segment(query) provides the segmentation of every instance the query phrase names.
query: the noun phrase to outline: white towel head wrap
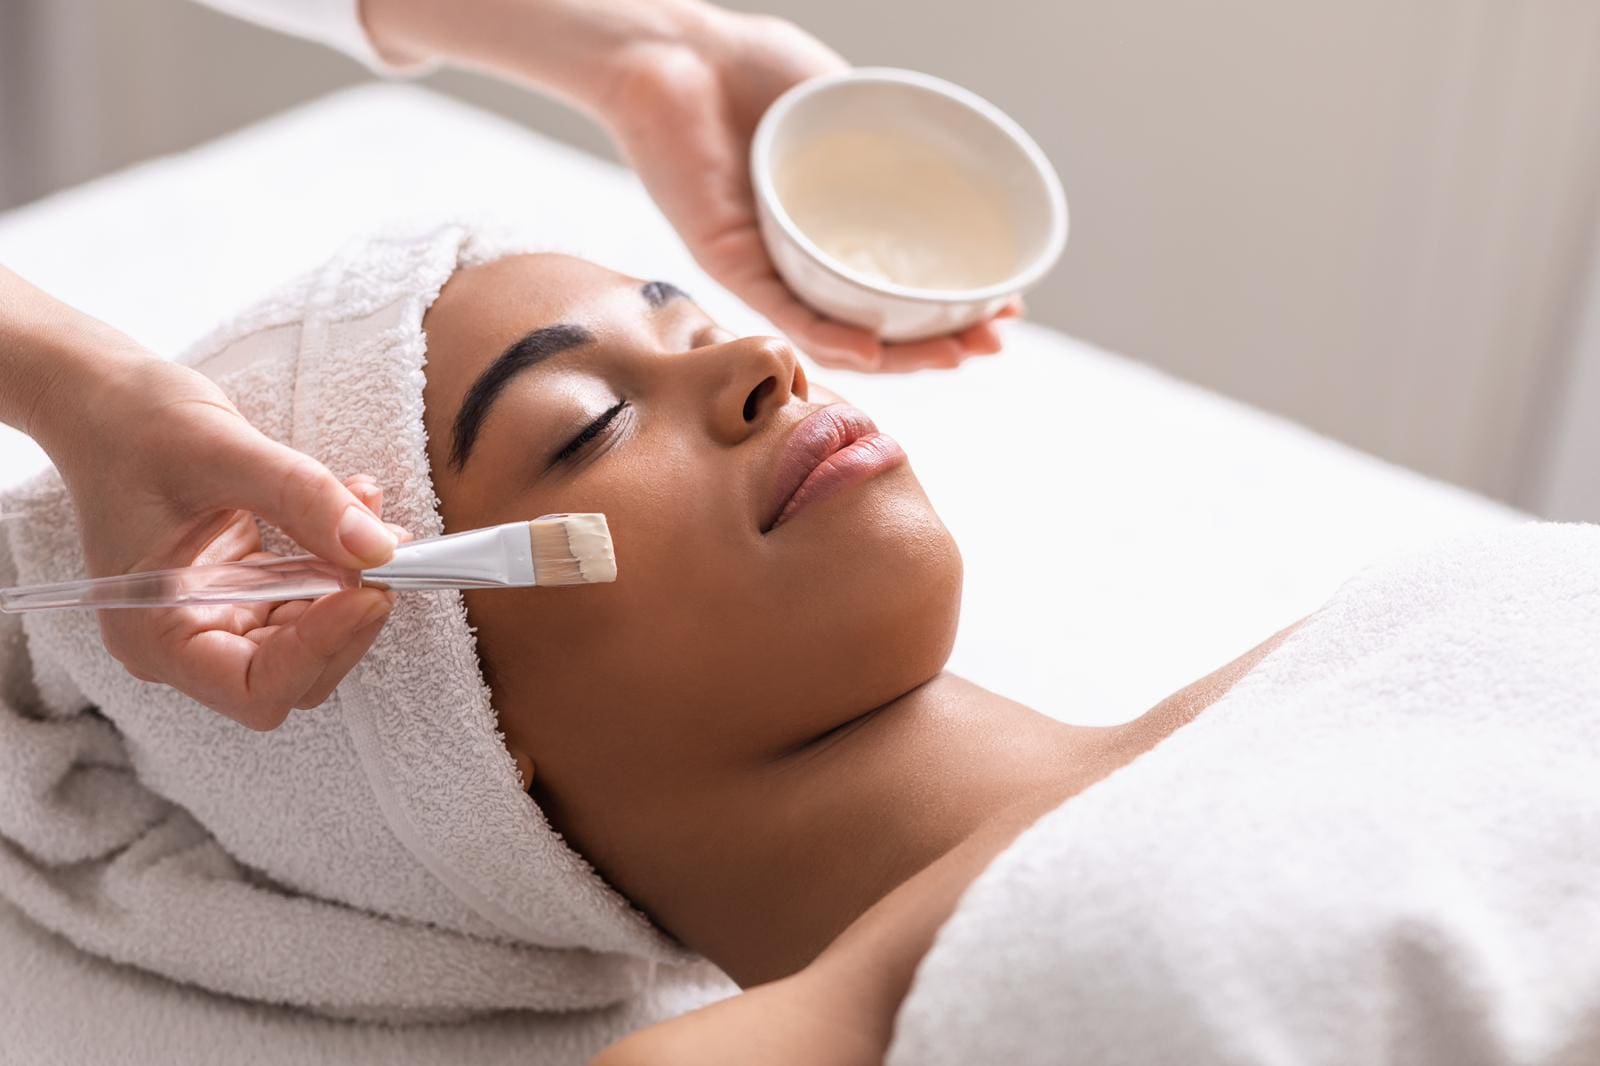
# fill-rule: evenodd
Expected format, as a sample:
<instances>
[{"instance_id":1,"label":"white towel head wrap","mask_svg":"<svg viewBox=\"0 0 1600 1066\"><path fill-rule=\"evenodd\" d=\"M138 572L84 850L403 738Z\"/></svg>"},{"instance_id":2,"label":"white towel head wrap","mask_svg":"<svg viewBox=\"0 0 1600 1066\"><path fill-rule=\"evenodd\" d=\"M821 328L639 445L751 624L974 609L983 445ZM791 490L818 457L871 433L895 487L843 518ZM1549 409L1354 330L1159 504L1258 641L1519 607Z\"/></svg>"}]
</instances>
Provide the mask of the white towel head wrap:
<instances>
[{"instance_id":1,"label":"white towel head wrap","mask_svg":"<svg viewBox=\"0 0 1600 1066\"><path fill-rule=\"evenodd\" d=\"M556 834L525 792L502 742L461 597L449 592L403 594L378 642L327 703L266 734L251 733L170 689L133 680L102 648L92 613L58 612L0 620L0 672L6 681L0 736L0 890L41 922L92 951L222 992L352 1016L437 1017L508 1008L573 1010L635 1000L675 981L705 984L707 972L605 884ZM324 462L339 477L371 472L385 491L385 516L424 537L442 532L423 429L424 313L457 267L532 248L472 225L449 222L367 238L198 344L185 360L215 378L258 429ZM54 581L81 575L83 566L66 493L50 474L5 503L30 515L9 525L10 554L0 552L0 584ZM280 533L265 531L270 550L293 548Z\"/></svg>"}]
</instances>

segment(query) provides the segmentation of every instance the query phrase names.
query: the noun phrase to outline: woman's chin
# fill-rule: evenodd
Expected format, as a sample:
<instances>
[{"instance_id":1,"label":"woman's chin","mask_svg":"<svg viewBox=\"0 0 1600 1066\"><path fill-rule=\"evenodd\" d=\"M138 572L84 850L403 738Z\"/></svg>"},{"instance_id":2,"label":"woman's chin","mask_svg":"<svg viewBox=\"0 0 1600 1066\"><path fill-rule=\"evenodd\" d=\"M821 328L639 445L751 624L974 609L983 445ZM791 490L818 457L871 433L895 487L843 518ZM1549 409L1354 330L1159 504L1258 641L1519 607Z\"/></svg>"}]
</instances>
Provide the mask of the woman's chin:
<instances>
[{"instance_id":1,"label":"woman's chin","mask_svg":"<svg viewBox=\"0 0 1600 1066\"><path fill-rule=\"evenodd\" d=\"M903 465L807 509L793 518L791 547L803 563L789 575L797 579L789 592L819 611L825 624L865 651L894 649L895 659L932 665L926 676L938 672L952 645L961 596L962 564L959 550L908 466Z\"/></svg>"}]
</instances>

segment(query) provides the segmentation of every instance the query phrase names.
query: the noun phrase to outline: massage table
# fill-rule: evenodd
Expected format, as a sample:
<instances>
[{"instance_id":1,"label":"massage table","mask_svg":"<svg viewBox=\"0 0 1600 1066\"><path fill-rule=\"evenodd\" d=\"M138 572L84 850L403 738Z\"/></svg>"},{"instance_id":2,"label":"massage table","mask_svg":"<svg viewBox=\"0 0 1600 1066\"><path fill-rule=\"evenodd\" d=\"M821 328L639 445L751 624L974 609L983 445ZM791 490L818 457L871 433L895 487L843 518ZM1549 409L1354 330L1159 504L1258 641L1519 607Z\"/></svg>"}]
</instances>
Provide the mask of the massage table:
<instances>
[{"instance_id":1,"label":"massage table","mask_svg":"<svg viewBox=\"0 0 1600 1066\"><path fill-rule=\"evenodd\" d=\"M1064 720L1103 725L1127 719L1316 608L1347 576L1375 558L1437 538L1519 520L1511 509L1380 461L1286 422L1034 323L1010 325L1004 355L975 358L959 369L880 377L812 368L814 377L864 408L905 445L916 471L962 548L967 567L962 626L949 668ZM338 93L186 152L159 158L0 215L0 263L169 356L278 282L316 265L362 229L400 216L487 214L548 234L550 248L580 254L641 277L675 280L727 327L744 332L771 330L700 272L630 172L493 116L413 86L374 84ZM507 1016L464 1027L387 1028L335 1022L212 996L84 955L0 903L0 1063L285 1063L562 1062L560 1020ZM0 426L0 487L46 465L32 442Z\"/></svg>"}]
</instances>

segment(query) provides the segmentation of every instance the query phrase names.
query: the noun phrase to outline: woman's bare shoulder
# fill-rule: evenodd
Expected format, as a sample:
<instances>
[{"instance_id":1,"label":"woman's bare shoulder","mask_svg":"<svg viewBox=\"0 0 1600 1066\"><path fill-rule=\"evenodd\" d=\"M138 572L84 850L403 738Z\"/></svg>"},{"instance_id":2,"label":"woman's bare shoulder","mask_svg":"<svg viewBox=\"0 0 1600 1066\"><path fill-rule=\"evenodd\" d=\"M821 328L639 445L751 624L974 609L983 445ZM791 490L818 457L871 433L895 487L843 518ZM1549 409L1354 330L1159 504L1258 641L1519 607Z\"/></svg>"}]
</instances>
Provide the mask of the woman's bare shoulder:
<instances>
[{"instance_id":1,"label":"woman's bare shoulder","mask_svg":"<svg viewBox=\"0 0 1600 1066\"><path fill-rule=\"evenodd\" d=\"M892 1036L894 1020L919 964L964 890L998 852L1055 802L1052 797L1038 797L996 817L986 828L892 891L860 917L808 966L791 976L751 988L741 994L639 1032L606 1049L590 1066L675 1066L680 1063L702 1066L756 1062L778 1066L874 1066L882 1062Z\"/></svg>"},{"instance_id":2,"label":"woman's bare shoulder","mask_svg":"<svg viewBox=\"0 0 1600 1066\"><path fill-rule=\"evenodd\" d=\"M886 1043L876 1038L877 1025L865 1023L857 1004L810 968L793 976L757 986L728 999L640 1031L605 1049L589 1066L744 1066L752 1062L782 1066L809 1064L816 1066L874 1066L882 1061Z\"/></svg>"}]
</instances>

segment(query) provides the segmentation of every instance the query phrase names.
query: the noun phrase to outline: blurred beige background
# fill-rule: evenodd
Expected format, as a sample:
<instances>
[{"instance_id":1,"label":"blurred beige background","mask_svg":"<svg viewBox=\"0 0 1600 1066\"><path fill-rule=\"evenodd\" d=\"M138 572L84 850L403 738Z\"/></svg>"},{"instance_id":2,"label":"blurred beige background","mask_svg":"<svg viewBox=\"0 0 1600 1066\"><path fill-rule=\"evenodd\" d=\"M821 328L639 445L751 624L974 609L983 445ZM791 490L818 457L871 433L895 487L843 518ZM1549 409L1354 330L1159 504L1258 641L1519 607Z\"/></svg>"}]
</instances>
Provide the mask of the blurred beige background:
<instances>
[{"instance_id":1,"label":"blurred beige background","mask_svg":"<svg viewBox=\"0 0 1600 1066\"><path fill-rule=\"evenodd\" d=\"M912 0L749 0L737 5L793 17L858 63L915 67L961 82L1001 105L1033 133L1063 173L1074 217L1067 259L1029 303L1034 318L1301 422L1374 453L1555 517L1600 519L1600 6L1595 0L1219 0L1199 5L1157 0L992 0L974 5ZM369 75L350 60L178 0L6 0L0 7L0 206L12 205L153 154L177 150ZM609 152L601 132L558 104L455 71L425 82L598 152Z\"/></svg>"}]
</instances>

